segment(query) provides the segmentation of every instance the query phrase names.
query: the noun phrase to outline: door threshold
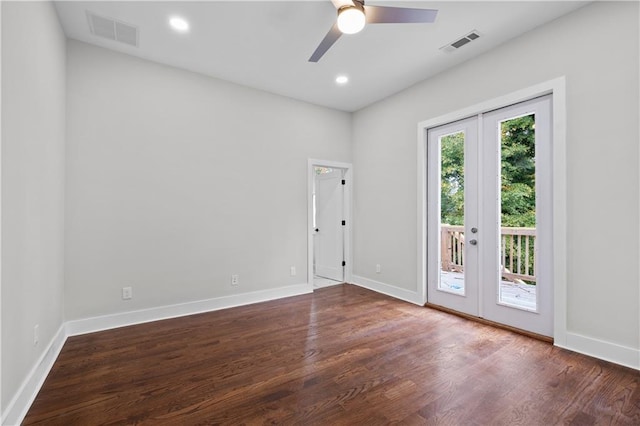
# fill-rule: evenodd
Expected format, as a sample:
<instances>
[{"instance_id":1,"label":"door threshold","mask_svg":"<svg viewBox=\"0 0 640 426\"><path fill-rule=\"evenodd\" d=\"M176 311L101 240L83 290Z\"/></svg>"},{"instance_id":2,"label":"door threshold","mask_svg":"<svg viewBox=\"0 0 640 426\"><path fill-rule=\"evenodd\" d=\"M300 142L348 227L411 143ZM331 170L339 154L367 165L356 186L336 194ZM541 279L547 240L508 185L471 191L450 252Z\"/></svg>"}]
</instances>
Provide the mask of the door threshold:
<instances>
[{"instance_id":1,"label":"door threshold","mask_svg":"<svg viewBox=\"0 0 640 426\"><path fill-rule=\"evenodd\" d=\"M439 305L426 302L424 306L430 308L458 316L462 318L509 331L547 343L553 344L554 340L553 337L543 335L493 321L461 312Z\"/></svg>"},{"instance_id":2,"label":"door threshold","mask_svg":"<svg viewBox=\"0 0 640 426\"><path fill-rule=\"evenodd\" d=\"M344 280L341 281L323 277L318 276L314 276L314 280L313 285L314 289L322 288L326 287L331 286L342 284L344 283Z\"/></svg>"}]
</instances>

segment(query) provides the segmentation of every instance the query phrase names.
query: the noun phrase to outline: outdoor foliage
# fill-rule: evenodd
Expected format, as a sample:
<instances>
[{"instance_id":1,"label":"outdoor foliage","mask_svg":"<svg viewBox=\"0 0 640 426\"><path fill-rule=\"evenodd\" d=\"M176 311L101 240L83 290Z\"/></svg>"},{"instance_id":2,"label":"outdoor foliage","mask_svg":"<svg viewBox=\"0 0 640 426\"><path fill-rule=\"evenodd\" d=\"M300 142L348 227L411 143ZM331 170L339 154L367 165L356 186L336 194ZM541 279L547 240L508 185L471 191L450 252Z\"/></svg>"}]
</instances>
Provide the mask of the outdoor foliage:
<instances>
[{"instance_id":1,"label":"outdoor foliage","mask_svg":"<svg viewBox=\"0 0 640 426\"><path fill-rule=\"evenodd\" d=\"M515 227L535 227L535 132L534 115L530 115L503 122L501 127L502 143L502 226Z\"/></svg>"},{"instance_id":2,"label":"outdoor foliage","mask_svg":"<svg viewBox=\"0 0 640 426\"><path fill-rule=\"evenodd\" d=\"M461 132L446 136L441 139L441 222L446 224L455 225L463 225L464 217L464 134Z\"/></svg>"},{"instance_id":3,"label":"outdoor foliage","mask_svg":"<svg viewBox=\"0 0 640 426\"><path fill-rule=\"evenodd\" d=\"M509 120L502 123L501 128L502 153L501 202L501 218L502 226L509 227L535 227L535 159L534 116L530 115ZM442 137L441 142L442 149L441 218L442 223L453 225L463 225L464 217L464 136L462 132Z\"/></svg>"}]
</instances>

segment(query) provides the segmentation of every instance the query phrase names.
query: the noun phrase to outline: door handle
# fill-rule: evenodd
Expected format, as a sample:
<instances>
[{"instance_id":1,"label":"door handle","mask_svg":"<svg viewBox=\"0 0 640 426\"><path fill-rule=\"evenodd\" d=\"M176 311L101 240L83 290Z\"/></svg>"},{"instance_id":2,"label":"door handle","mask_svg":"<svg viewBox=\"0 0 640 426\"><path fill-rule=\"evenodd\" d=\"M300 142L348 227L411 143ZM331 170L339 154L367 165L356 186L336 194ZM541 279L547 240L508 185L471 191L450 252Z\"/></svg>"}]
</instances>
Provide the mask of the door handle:
<instances>
[{"instance_id":1,"label":"door handle","mask_svg":"<svg viewBox=\"0 0 640 426\"><path fill-rule=\"evenodd\" d=\"M469 241L470 244L474 246L478 245L477 244L477 240L475 239L473 239Z\"/></svg>"},{"instance_id":2,"label":"door handle","mask_svg":"<svg viewBox=\"0 0 640 426\"><path fill-rule=\"evenodd\" d=\"M315 232L319 232L319 229L317 228L315 228Z\"/></svg>"},{"instance_id":3,"label":"door handle","mask_svg":"<svg viewBox=\"0 0 640 426\"><path fill-rule=\"evenodd\" d=\"M478 231L478 229L474 227L472 229L471 227L471 232L473 233L477 233Z\"/></svg>"}]
</instances>

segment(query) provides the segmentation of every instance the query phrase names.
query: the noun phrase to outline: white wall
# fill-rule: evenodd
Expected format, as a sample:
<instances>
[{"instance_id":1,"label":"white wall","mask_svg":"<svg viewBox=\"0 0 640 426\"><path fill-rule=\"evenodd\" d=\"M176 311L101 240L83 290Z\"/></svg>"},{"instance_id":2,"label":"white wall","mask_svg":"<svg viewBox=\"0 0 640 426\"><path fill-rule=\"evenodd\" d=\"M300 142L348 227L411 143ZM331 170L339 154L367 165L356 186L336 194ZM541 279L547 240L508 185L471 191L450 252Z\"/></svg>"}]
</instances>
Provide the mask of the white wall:
<instances>
[{"instance_id":1,"label":"white wall","mask_svg":"<svg viewBox=\"0 0 640 426\"><path fill-rule=\"evenodd\" d=\"M573 333L639 350L639 275L638 266L639 198L638 106L639 51L638 6L637 2L607 3L592 4L511 41L490 52L384 100L354 114L353 130L355 183L354 253L354 274L406 290L417 291L416 252L417 241L416 123L439 116L564 75L567 82L567 151L568 275L567 329ZM375 274L376 263L382 264L382 274Z\"/></svg>"},{"instance_id":2,"label":"white wall","mask_svg":"<svg viewBox=\"0 0 640 426\"><path fill-rule=\"evenodd\" d=\"M638 261L639 211L638 88L638 3L597 3L535 30L488 53L354 114L333 111L68 40L65 89L65 41L50 3L2 3L2 411L10 401L64 320L71 320L279 287L306 282L306 158L355 162L354 274L416 292L416 123L563 75L567 76L568 146L568 328L576 333L638 349L640 299ZM119 294L122 286L133 286L134 299L122 302ZM33 325L40 324L40 345L33 346ZM240 274L240 286L230 287L230 274ZM618 243L617 256L611 256L610 241ZM297 277L289 277L289 266L297 266ZM68 145L65 158L65 109ZM382 274L375 274L375 264L382 264Z\"/></svg>"},{"instance_id":3,"label":"white wall","mask_svg":"<svg viewBox=\"0 0 640 426\"><path fill-rule=\"evenodd\" d=\"M69 320L167 305L306 283L307 193L307 158L351 161L350 114L319 107L139 59L71 40L68 41L68 119L66 265L66 315ZM121 287L133 286L133 300L121 301ZM230 286L231 273L240 275L239 287ZM297 276L289 276L290 266L296 266Z\"/></svg>"},{"instance_id":4,"label":"white wall","mask_svg":"<svg viewBox=\"0 0 640 426\"><path fill-rule=\"evenodd\" d=\"M5 414L7 406L47 348L63 322L63 266L65 103L65 38L59 24L52 3L36 2L24 3L2 2L2 176L2 278L2 413ZM34 327L38 323L40 337L38 345L34 345Z\"/></svg>"}]
</instances>

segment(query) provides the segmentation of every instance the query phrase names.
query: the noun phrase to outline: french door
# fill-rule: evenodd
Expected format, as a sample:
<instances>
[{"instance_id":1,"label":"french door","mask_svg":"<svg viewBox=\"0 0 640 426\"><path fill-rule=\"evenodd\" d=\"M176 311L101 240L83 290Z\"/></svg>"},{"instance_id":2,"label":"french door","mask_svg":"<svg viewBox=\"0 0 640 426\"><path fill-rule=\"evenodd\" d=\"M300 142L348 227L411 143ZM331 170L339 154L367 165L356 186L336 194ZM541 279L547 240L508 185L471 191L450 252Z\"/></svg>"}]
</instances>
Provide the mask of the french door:
<instances>
[{"instance_id":1,"label":"french door","mask_svg":"<svg viewBox=\"0 0 640 426\"><path fill-rule=\"evenodd\" d=\"M428 242L427 300L431 303L543 335L552 336L553 312L552 254L551 97L545 96L428 130L427 162Z\"/></svg>"}]
</instances>

